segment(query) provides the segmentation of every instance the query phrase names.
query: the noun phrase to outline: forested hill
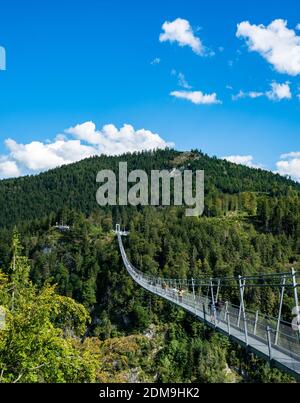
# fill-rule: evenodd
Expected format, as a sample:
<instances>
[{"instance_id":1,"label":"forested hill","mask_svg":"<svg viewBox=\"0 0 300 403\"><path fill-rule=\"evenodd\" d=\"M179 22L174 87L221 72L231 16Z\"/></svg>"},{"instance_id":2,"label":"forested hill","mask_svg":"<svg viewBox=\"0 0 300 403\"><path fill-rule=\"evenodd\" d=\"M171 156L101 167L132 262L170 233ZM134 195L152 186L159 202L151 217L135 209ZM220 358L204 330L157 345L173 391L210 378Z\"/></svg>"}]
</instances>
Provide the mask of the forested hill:
<instances>
[{"instance_id":1,"label":"forested hill","mask_svg":"<svg viewBox=\"0 0 300 403\"><path fill-rule=\"evenodd\" d=\"M133 282L123 266L119 250L112 229L117 221L128 228L131 234L124 247L131 262L144 272L155 276L172 278L227 277L286 271L300 268L300 184L266 171L252 169L209 157L197 151L186 153L166 150L114 157L102 156L84 160L79 163L62 167L37 176L0 181L0 303L8 312L8 331L0 332L0 371L3 382L155 382L163 383L252 382L292 382L293 380L206 327L192 316L144 290ZM135 169L203 169L206 177L205 217L196 218L186 217L182 208L99 208L95 201L97 171L110 168L117 173L119 161L128 161L128 171ZM272 317L277 317L280 296L277 288L261 288L245 292L246 307L254 311L259 310ZM282 312L284 320L291 322L294 296L286 291ZM239 304L239 296L234 288L232 292L227 289L220 289L220 298ZM71 227L68 231L60 231L54 225L62 219ZM208 295L204 286L202 295ZM15 224L20 235L12 228Z\"/></svg>"},{"instance_id":2,"label":"forested hill","mask_svg":"<svg viewBox=\"0 0 300 403\"><path fill-rule=\"evenodd\" d=\"M157 150L159 151L128 154L116 157L103 156L86 159L77 163L54 169L36 176L30 176L0 181L0 227L10 227L21 221L36 219L47 216L51 213L56 213L63 208L70 208L88 214L97 208L95 197L97 187L96 176L98 171L104 169L113 169L117 174L119 161L127 161L129 170L140 169L148 172L152 169L171 169L175 168L198 169L204 170L206 178L205 189L207 194L214 194L218 193L235 194L247 191L252 192L269 193L273 195L285 195L292 189L300 192L300 185L288 179L264 170L251 169L247 167L233 164L226 161L210 157L197 150L187 153L183 153L172 150Z\"/></svg>"}]
</instances>

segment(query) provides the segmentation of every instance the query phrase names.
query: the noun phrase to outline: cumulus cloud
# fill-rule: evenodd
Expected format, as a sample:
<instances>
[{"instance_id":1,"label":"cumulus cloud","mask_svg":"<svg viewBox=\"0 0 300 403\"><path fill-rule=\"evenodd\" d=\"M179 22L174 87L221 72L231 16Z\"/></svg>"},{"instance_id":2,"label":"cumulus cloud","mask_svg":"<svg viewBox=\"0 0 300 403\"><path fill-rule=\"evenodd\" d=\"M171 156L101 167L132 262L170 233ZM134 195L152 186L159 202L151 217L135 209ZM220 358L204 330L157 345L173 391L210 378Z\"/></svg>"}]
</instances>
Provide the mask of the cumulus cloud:
<instances>
[{"instance_id":1,"label":"cumulus cloud","mask_svg":"<svg viewBox=\"0 0 300 403\"><path fill-rule=\"evenodd\" d=\"M172 43L178 43L182 47L187 46L191 48L197 55L205 55L205 49L200 38L196 37L194 32L188 20L178 18L172 22L167 21L163 24L162 28L164 32L160 34L159 38L160 42L166 42L168 41Z\"/></svg>"},{"instance_id":2,"label":"cumulus cloud","mask_svg":"<svg viewBox=\"0 0 300 403\"><path fill-rule=\"evenodd\" d=\"M95 153L93 148L88 146L82 145L79 140L74 140L66 141L62 140L54 141L53 143L47 144L40 142L32 142L28 144L20 144L10 138L4 142L10 152L9 158L20 166L34 172L52 168L77 161L91 156Z\"/></svg>"},{"instance_id":3,"label":"cumulus cloud","mask_svg":"<svg viewBox=\"0 0 300 403\"><path fill-rule=\"evenodd\" d=\"M277 169L273 172L281 175L290 177L296 181L300 182L300 151L298 152L292 152L281 155L280 160L276 164ZM226 156L221 158L233 163L240 165L244 165L251 168L260 169L266 169L262 164L258 164L254 162L254 157L251 155L234 155L230 156Z\"/></svg>"},{"instance_id":4,"label":"cumulus cloud","mask_svg":"<svg viewBox=\"0 0 300 403\"><path fill-rule=\"evenodd\" d=\"M293 29L289 29L287 26L287 21L282 19L278 19L271 22L268 26L251 24L247 21L242 22L238 25L236 34L238 38L245 38L249 51L257 52L265 59L279 72L295 76L300 74L300 38Z\"/></svg>"},{"instance_id":5,"label":"cumulus cloud","mask_svg":"<svg viewBox=\"0 0 300 403\"><path fill-rule=\"evenodd\" d=\"M95 124L92 122L87 122L66 130L66 133L70 134L97 147L99 152L110 155L119 155L126 152L132 152L137 151L150 150L158 148L162 149L173 146L173 143L167 143L158 135L148 130L142 129L136 131L133 126L126 124L120 129L112 124L106 125L100 130L97 130Z\"/></svg>"},{"instance_id":6,"label":"cumulus cloud","mask_svg":"<svg viewBox=\"0 0 300 403\"><path fill-rule=\"evenodd\" d=\"M281 84L274 82L272 83L271 84L271 89L268 91L263 92L259 92L255 91L245 92L241 90L238 94L231 96L234 101L241 99L249 98L254 99L262 97L265 97L273 101L281 101L286 99L288 100L292 99L292 95L289 81Z\"/></svg>"},{"instance_id":7,"label":"cumulus cloud","mask_svg":"<svg viewBox=\"0 0 300 403\"><path fill-rule=\"evenodd\" d=\"M292 152L285 154L281 155L280 159L281 160L276 163L277 169L277 173L284 176L288 176L299 182L300 182L300 152Z\"/></svg>"},{"instance_id":8,"label":"cumulus cloud","mask_svg":"<svg viewBox=\"0 0 300 403\"><path fill-rule=\"evenodd\" d=\"M271 90L266 93L266 95L270 100L279 101L283 100L284 99L291 99L292 97L290 86L288 82L287 82L283 84L279 84L275 82L274 81L271 85Z\"/></svg>"},{"instance_id":9,"label":"cumulus cloud","mask_svg":"<svg viewBox=\"0 0 300 403\"><path fill-rule=\"evenodd\" d=\"M251 155L234 155L230 156L226 156L221 158L229 162L240 165L244 165L251 168L261 169L262 167L262 165L254 163L254 157Z\"/></svg>"},{"instance_id":10,"label":"cumulus cloud","mask_svg":"<svg viewBox=\"0 0 300 403\"><path fill-rule=\"evenodd\" d=\"M0 178L6 179L5 178L19 177L21 174L19 169L17 165L14 161L4 160L5 161L0 161Z\"/></svg>"},{"instance_id":11,"label":"cumulus cloud","mask_svg":"<svg viewBox=\"0 0 300 403\"><path fill-rule=\"evenodd\" d=\"M170 93L170 95L177 98L187 100L197 105L205 105L220 104L222 103L218 98L216 93L209 94L205 94L200 91L174 91Z\"/></svg>"},{"instance_id":12,"label":"cumulus cloud","mask_svg":"<svg viewBox=\"0 0 300 403\"><path fill-rule=\"evenodd\" d=\"M5 178L19 176L25 173L36 173L60 166L68 164L96 155L104 154L109 155L119 155L127 152L131 152L156 149L162 149L175 146L174 144L165 142L159 135L145 129L135 130L133 126L126 124L119 129L115 126L111 124L103 126L102 130L97 130L94 122L86 122L65 130L64 135L58 135L53 142L40 142L36 141L26 144L21 144L12 139L7 139L5 143L8 150L9 154L0 157L0 178Z\"/></svg>"}]
</instances>

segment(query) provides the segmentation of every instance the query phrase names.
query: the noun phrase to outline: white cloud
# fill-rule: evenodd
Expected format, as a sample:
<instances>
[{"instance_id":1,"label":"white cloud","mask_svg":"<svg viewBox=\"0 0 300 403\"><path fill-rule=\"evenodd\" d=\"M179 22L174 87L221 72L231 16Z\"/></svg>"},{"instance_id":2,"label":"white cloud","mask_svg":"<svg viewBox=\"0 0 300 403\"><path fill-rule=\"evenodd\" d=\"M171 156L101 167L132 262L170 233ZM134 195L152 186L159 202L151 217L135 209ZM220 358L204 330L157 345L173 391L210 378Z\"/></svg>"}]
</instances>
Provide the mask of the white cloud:
<instances>
[{"instance_id":1,"label":"white cloud","mask_svg":"<svg viewBox=\"0 0 300 403\"><path fill-rule=\"evenodd\" d=\"M240 90L239 93L235 94L237 95L232 95L232 100L235 101L240 100L238 99L243 99L247 97L247 93L243 92L245 91Z\"/></svg>"},{"instance_id":2,"label":"white cloud","mask_svg":"<svg viewBox=\"0 0 300 403\"><path fill-rule=\"evenodd\" d=\"M191 89L192 87L187 81L184 74L180 72L177 74L176 70L174 68L171 72L171 75L176 76L178 80L178 85L183 88L186 89Z\"/></svg>"},{"instance_id":3,"label":"white cloud","mask_svg":"<svg viewBox=\"0 0 300 403\"><path fill-rule=\"evenodd\" d=\"M248 96L253 99L254 99L264 96L264 93L261 92L251 91L248 94Z\"/></svg>"},{"instance_id":4,"label":"white cloud","mask_svg":"<svg viewBox=\"0 0 300 403\"><path fill-rule=\"evenodd\" d=\"M162 28L164 32L160 34L159 38L160 42L164 42L168 41L172 43L177 42L181 47L188 46L193 50L193 52L199 55L205 55L205 49L200 39L196 37L190 24L188 20L178 18L172 22L167 21L163 24Z\"/></svg>"},{"instance_id":5,"label":"white cloud","mask_svg":"<svg viewBox=\"0 0 300 403\"><path fill-rule=\"evenodd\" d=\"M248 167L253 168L259 169L263 168L263 166L259 164L255 164L254 161L254 157L251 155L241 156L243 155L234 155L230 156L222 157L222 159L226 160L232 163L240 165L244 165Z\"/></svg>"},{"instance_id":6,"label":"white cloud","mask_svg":"<svg viewBox=\"0 0 300 403\"><path fill-rule=\"evenodd\" d=\"M4 47L0 46L0 71L5 71L6 69L6 51Z\"/></svg>"},{"instance_id":7,"label":"white cloud","mask_svg":"<svg viewBox=\"0 0 300 403\"><path fill-rule=\"evenodd\" d=\"M65 130L65 133L74 135L76 137L80 140L82 140L89 144L95 145L99 144L100 138L99 133L96 129L96 125L91 121L89 121L82 124L79 124L73 127L69 128ZM112 125L111 133L113 134L113 131L117 132L119 130Z\"/></svg>"},{"instance_id":8,"label":"white cloud","mask_svg":"<svg viewBox=\"0 0 300 403\"><path fill-rule=\"evenodd\" d=\"M71 163L91 156L95 154L95 150L91 147L82 145L79 140L71 140L67 141L61 140L54 141L53 143L47 144L35 141L28 144L20 144L11 139L7 139L5 143L10 152L9 158L14 161L20 166L32 171L40 171Z\"/></svg>"},{"instance_id":9,"label":"white cloud","mask_svg":"<svg viewBox=\"0 0 300 403\"><path fill-rule=\"evenodd\" d=\"M66 133L71 134L79 139L97 147L98 153L101 153L111 155L119 155L126 152L130 152L155 149L160 147L160 149L172 146L174 145L170 143L166 143L159 135L148 130L142 129L136 131L133 126L126 124L120 129L111 124L103 126L103 127L100 131L96 130L96 125L92 122L88 122L76 126L66 130Z\"/></svg>"},{"instance_id":10,"label":"white cloud","mask_svg":"<svg viewBox=\"0 0 300 403\"><path fill-rule=\"evenodd\" d=\"M276 163L277 169L277 173L284 176L288 176L299 182L300 182L300 152L292 152L285 154L281 155L281 160Z\"/></svg>"},{"instance_id":11,"label":"white cloud","mask_svg":"<svg viewBox=\"0 0 300 403\"><path fill-rule=\"evenodd\" d=\"M287 29L287 21L282 19L277 19L270 23L268 26L251 24L247 21L238 24L236 36L240 38L245 38L250 51L257 52L271 64L278 72L288 74L294 76L300 74L300 38L293 29Z\"/></svg>"},{"instance_id":12,"label":"white cloud","mask_svg":"<svg viewBox=\"0 0 300 403\"><path fill-rule=\"evenodd\" d=\"M186 89L190 89L192 88L189 84L185 78L184 74L183 73L179 73L178 76L178 84L182 87Z\"/></svg>"},{"instance_id":13,"label":"white cloud","mask_svg":"<svg viewBox=\"0 0 300 403\"><path fill-rule=\"evenodd\" d=\"M13 161L5 160L7 161L0 161L0 179L2 179L16 177L20 176L21 173L20 172L18 168L16 163Z\"/></svg>"},{"instance_id":14,"label":"white cloud","mask_svg":"<svg viewBox=\"0 0 300 403\"><path fill-rule=\"evenodd\" d=\"M174 91L169 94L172 96L180 99L184 99L189 101L197 105L205 105L220 104L222 103L219 99L218 101L217 95L216 93L208 94L204 94L200 91Z\"/></svg>"},{"instance_id":15,"label":"white cloud","mask_svg":"<svg viewBox=\"0 0 300 403\"><path fill-rule=\"evenodd\" d=\"M104 126L101 130L97 130L94 122L86 122L67 129L63 135L58 135L54 141L46 142L40 142L36 141L26 144L21 144L11 139L6 139L5 144L9 151L8 155L0 156L0 178L16 176L26 173L35 173L75 162L96 155L104 154L109 155L118 155L129 152L157 149L163 149L167 147L173 147L175 144L165 142L159 135L144 129L136 130L130 125L126 124L120 129L111 124Z\"/></svg>"},{"instance_id":16,"label":"white cloud","mask_svg":"<svg viewBox=\"0 0 300 403\"><path fill-rule=\"evenodd\" d=\"M241 90L238 94L231 96L234 101L241 99L249 98L254 99L262 97L266 97L270 100L275 101L281 101L285 99L289 99L288 100L292 99L292 95L290 85L290 83L288 82L281 84L274 82L272 83L271 84L271 88L269 91L263 92L259 92L255 91L245 92Z\"/></svg>"},{"instance_id":17,"label":"white cloud","mask_svg":"<svg viewBox=\"0 0 300 403\"><path fill-rule=\"evenodd\" d=\"M247 92L245 92L241 90L238 94L232 96L232 98L235 102L236 101L240 99L248 98L255 99L261 97L265 95L265 93L253 91Z\"/></svg>"},{"instance_id":18,"label":"white cloud","mask_svg":"<svg viewBox=\"0 0 300 403\"><path fill-rule=\"evenodd\" d=\"M300 151L298 152L292 152L281 155L280 160L276 164L277 170L273 173L277 173L283 176L288 176L296 181L300 182ZM251 168L262 169L266 169L262 164L258 164L254 162L254 157L251 155L233 155L231 156L223 157L223 159L236 164L243 165L247 166Z\"/></svg>"},{"instance_id":19,"label":"white cloud","mask_svg":"<svg viewBox=\"0 0 300 403\"><path fill-rule=\"evenodd\" d=\"M266 95L270 100L279 101L283 100L284 99L291 99L292 97L290 86L288 82L287 82L283 84L279 84L275 82L274 81L271 85L271 90L266 93Z\"/></svg>"},{"instance_id":20,"label":"white cloud","mask_svg":"<svg viewBox=\"0 0 300 403\"><path fill-rule=\"evenodd\" d=\"M289 152L291 153L282 154L280 158L282 159L293 158L300 158L300 152Z\"/></svg>"},{"instance_id":21,"label":"white cloud","mask_svg":"<svg viewBox=\"0 0 300 403\"><path fill-rule=\"evenodd\" d=\"M151 65L157 65L161 63L161 59L159 58L155 58L155 59L151 61Z\"/></svg>"}]
</instances>

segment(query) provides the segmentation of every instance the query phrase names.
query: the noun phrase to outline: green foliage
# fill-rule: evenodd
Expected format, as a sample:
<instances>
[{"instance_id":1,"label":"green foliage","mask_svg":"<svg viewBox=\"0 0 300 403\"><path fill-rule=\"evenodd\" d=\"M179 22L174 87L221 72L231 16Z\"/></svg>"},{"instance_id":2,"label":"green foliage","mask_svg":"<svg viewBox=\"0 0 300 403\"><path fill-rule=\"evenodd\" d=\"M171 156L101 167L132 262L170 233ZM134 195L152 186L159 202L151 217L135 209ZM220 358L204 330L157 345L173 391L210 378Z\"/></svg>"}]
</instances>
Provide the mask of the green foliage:
<instances>
[{"instance_id":1,"label":"green foliage","mask_svg":"<svg viewBox=\"0 0 300 403\"><path fill-rule=\"evenodd\" d=\"M89 362L84 359L74 347L71 338L63 335L71 332L81 336L85 330L89 316L84 308L69 298L60 296L55 293L54 287L47 285L38 290L29 280L29 266L26 258L20 255L20 244L17 234L13 235L13 256L10 276L5 278L1 272L0 295L0 305L4 306L7 310L5 330L0 331L0 366L1 382L78 382L86 380L93 381L93 369Z\"/></svg>"},{"instance_id":2,"label":"green foliage","mask_svg":"<svg viewBox=\"0 0 300 403\"><path fill-rule=\"evenodd\" d=\"M7 328L0 333L0 378L2 382L125 382L133 381L192 382L290 382L290 378L247 353L225 339L206 329L203 325L181 310L139 288L129 277L123 267L116 242L111 231L115 223L120 222L130 230L130 240L124 243L129 259L144 272L176 279L205 276L230 276L277 272L300 266L300 210L299 185L285 178L260 170L254 170L209 157L198 151L186 153L168 150L115 157L96 157L36 176L0 182L0 305L4 306L7 313ZM100 208L95 204L96 174L99 169L116 169L119 161L128 160L129 169L171 169L175 168L204 169L206 176L206 202L204 218L186 218L182 208ZM275 290L262 288L246 292L247 307L261 310L270 315L277 315L278 294ZM238 303L239 297L235 290L221 290L221 297ZM289 321L293 300L288 294L284 301L283 313ZM52 227L62 220L72 227L70 231L60 232ZM16 225L21 234L23 253L17 233L12 229ZM207 290L198 290L205 294Z\"/></svg>"}]
</instances>

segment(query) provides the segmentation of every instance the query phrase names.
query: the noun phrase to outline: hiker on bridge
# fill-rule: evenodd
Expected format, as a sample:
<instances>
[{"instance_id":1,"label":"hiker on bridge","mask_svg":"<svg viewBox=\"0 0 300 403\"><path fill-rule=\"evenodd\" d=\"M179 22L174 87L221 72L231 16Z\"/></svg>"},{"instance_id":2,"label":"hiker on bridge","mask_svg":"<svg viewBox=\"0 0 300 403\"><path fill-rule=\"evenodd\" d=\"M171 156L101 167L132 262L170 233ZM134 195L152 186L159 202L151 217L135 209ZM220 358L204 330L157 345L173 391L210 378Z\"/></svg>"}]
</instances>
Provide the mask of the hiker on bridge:
<instances>
[{"instance_id":1,"label":"hiker on bridge","mask_svg":"<svg viewBox=\"0 0 300 403\"><path fill-rule=\"evenodd\" d=\"M178 291L179 301L181 304L183 301L183 297L184 291L181 287Z\"/></svg>"},{"instance_id":2,"label":"hiker on bridge","mask_svg":"<svg viewBox=\"0 0 300 403\"><path fill-rule=\"evenodd\" d=\"M221 315L223 307L223 303L219 300L219 302L218 300L215 306L216 310L216 318L218 323L219 323L221 319Z\"/></svg>"},{"instance_id":3,"label":"hiker on bridge","mask_svg":"<svg viewBox=\"0 0 300 403\"><path fill-rule=\"evenodd\" d=\"M215 316L216 308L215 304L211 301L210 300L209 307L210 314L211 320L211 322L214 322L215 324L216 318Z\"/></svg>"}]
</instances>

